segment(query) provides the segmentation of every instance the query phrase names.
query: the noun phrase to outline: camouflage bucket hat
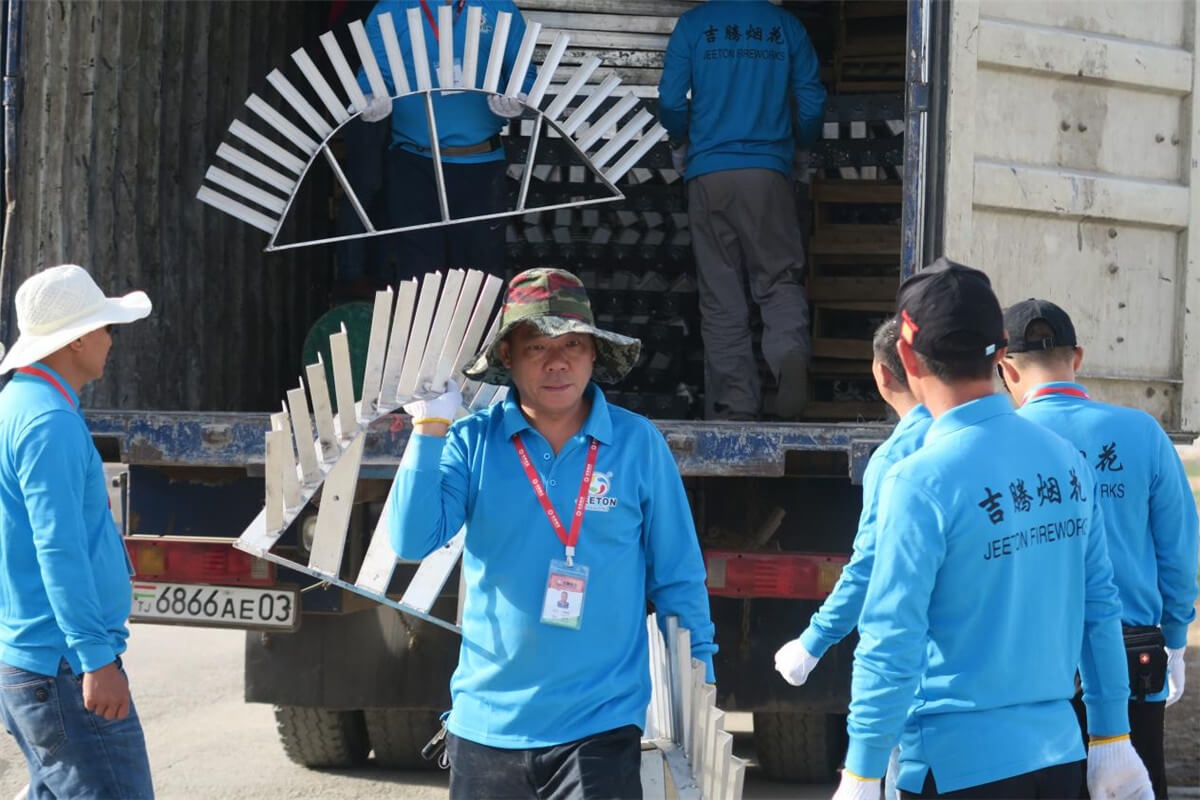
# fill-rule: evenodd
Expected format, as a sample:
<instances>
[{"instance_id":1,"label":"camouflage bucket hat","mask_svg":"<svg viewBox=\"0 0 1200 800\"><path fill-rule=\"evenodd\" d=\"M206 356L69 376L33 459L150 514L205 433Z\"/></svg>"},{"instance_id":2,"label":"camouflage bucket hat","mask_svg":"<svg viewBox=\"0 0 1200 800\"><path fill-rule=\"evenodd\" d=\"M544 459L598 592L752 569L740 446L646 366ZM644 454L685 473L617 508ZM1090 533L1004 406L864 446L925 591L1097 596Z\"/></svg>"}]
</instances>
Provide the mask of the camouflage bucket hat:
<instances>
[{"instance_id":1,"label":"camouflage bucket hat","mask_svg":"<svg viewBox=\"0 0 1200 800\"><path fill-rule=\"evenodd\" d=\"M501 323L496 335L486 343L463 373L469 378L492 384L508 384L511 372L500 361L499 344L517 326L524 323L532 324L544 335L555 337L571 333L583 333L593 336L596 352L593 379L603 383L616 383L628 374L636 362L641 348L640 340L597 328L584 285L576 276L567 271L547 268L536 268L520 273L511 280L501 313Z\"/></svg>"}]
</instances>

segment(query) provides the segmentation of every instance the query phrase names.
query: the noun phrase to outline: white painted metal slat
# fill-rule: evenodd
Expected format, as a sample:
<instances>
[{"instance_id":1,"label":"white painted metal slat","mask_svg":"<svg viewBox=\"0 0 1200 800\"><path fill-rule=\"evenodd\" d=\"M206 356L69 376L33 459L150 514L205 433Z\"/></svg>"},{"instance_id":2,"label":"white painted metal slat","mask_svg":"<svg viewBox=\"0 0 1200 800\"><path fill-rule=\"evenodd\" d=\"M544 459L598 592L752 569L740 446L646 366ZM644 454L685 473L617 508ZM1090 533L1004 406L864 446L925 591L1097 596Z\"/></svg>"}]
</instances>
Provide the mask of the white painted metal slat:
<instances>
[{"instance_id":1,"label":"white painted metal slat","mask_svg":"<svg viewBox=\"0 0 1200 800\"><path fill-rule=\"evenodd\" d=\"M644 750L641 755L640 777L643 793L643 800L667 800L664 759L661 751L657 749Z\"/></svg>"},{"instance_id":2,"label":"white painted metal slat","mask_svg":"<svg viewBox=\"0 0 1200 800\"><path fill-rule=\"evenodd\" d=\"M419 7L410 7L406 12L415 77L418 91L425 91L432 88L429 61L424 33L424 27Z\"/></svg>"},{"instance_id":3,"label":"white painted metal slat","mask_svg":"<svg viewBox=\"0 0 1200 800\"><path fill-rule=\"evenodd\" d=\"M401 49L395 29L391 12L386 12L379 15L377 19L384 44L394 88L397 95L408 94L411 90Z\"/></svg>"},{"instance_id":4,"label":"white painted metal slat","mask_svg":"<svg viewBox=\"0 0 1200 800\"><path fill-rule=\"evenodd\" d=\"M339 444L332 413L323 359L318 352L317 363L308 365L305 369L311 397L321 459L327 465L333 464L339 456L341 449Z\"/></svg>"},{"instance_id":5,"label":"white painted metal slat","mask_svg":"<svg viewBox=\"0 0 1200 800\"><path fill-rule=\"evenodd\" d=\"M285 434L286 438L286 447L282 447L281 469L284 506L289 515L300 506L300 484L297 473L295 456L292 444L292 432L290 420L284 404L284 410L270 415L270 421L273 431Z\"/></svg>"},{"instance_id":6,"label":"white painted metal slat","mask_svg":"<svg viewBox=\"0 0 1200 800\"><path fill-rule=\"evenodd\" d=\"M482 87L487 92L496 92L502 70L504 57L512 16L509 12L500 12L497 16L493 29L493 38L484 80Z\"/></svg>"},{"instance_id":7,"label":"white painted metal slat","mask_svg":"<svg viewBox=\"0 0 1200 800\"><path fill-rule=\"evenodd\" d=\"M205 179L259 205L279 215L283 213L286 207L286 200L263 190L213 165L206 170Z\"/></svg>"},{"instance_id":8,"label":"white painted metal slat","mask_svg":"<svg viewBox=\"0 0 1200 800\"><path fill-rule=\"evenodd\" d=\"M560 33L540 66L537 78L528 96L527 105L533 108L539 108L543 98L552 81L564 53L570 41L570 36L564 33Z\"/></svg>"},{"instance_id":9,"label":"white painted metal slat","mask_svg":"<svg viewBox=\"0 0 1200 800\"><path fill-rule=\"evenodd\" d=\"M321 475L317 462L317 451L314 445L314 437L308 409L307 397L303 385L287 392L287 406L292 423L294 436L300 464L302 481L306 484L314 484L320 480Z\"/></svg>"},{"instance_id":10,"label":"white painted metal slat","mask_svg":"<svg viewBox=\"0 0 1200 800\"><path fill-rule=\"evenodd\" d=\"M467 26L464 44L462 83L465 88L476 88L476 82L482 15L482 7L472 5L467 10Z\"/></svg>"},{"instance_id":11,"label":"white painted metal slat","mask_svg":"<svg viewBox=\"0 0 1200 800\"><path fill-rule=\"evenodd\" d=\"M481 338L488 321L492 317L503 282L495 275L487 275L480 293L469 325L465 333L450 376L457 380L468 363L474 356L481 345ZM495 326L499 325L499 314L495 318Z\"/></svg>"},{"instance_id":12,"label":"white painted metal slat","mask_svg":"<svg viewBox=\"0 0 1200 800\"><path fill-rule=\"evenodd\" d=\"M445 544L423 559L401 599L403 604L423 612L428 613L432 608L454 568L458 562L464 546L466 533L465 528L460 531Z\"/></svg>"},{"instance_id":13,"label":"white painted metal slat","mask_svg":"<svg viewBox=\"0 0 1200 800\"><path fill-rule=\"evenodd\" d=\"M318 150L320 144L305 134L294 124L267 103L263 99L252 93L247 99L246 106L287 139L297 146L300 150L310 156Z\"/></svg>"},{"instance_id":14,"label":"white painted metal slat","mask_svg":"<svg viewBox=\"0 0 1200 800\"><path fill-rule=\"evenodd\" d=\"M366 105L365 96L358 84L357 80L341 48L332 32L327 32L320 37L321 43L347 96L356 112L361 111Z\"/></svg>"},{"instance_id":15,"label":"white painted metal slat","mask_svg":"<svg viewBox=\"0 0 1200 800\"><path fill-rule=\"evenodd\" d=\"M621 83L620 78L610 75L589 95L587 100L574 111L561 126L563 133L568 136L573 135L591 116L600 106L617 88Z\"/></svg>"},{"instance_id":16,"label":"white painted metal slat","mask_svg":"<svg viewBox=\"0 0 1200 800\"><path fill-rule=\"evenodd\" d=\"M282 483L283 463L283 448L290 445L285 434L273 430L265 433L265 463L264 470L265 492L265 523L267 532L281 531L284 526L284 504Z\"/></svg>"},{"instance_id":17,"label":"white painted metal slat","mask_svg":"<svg viewBox=\"0 0 1200 800\"><path fill-rule=\"evenodd\" d=\"M411 279L400 283L380 389L379 402L381 410L389 411L394 408L409 335L417 296L417 280Z\"/></svg>"},{"instance_id":18,"label":"white painted metal slat","mask_svg":"<svg viewBox=\"0 0 1200 800\"><path fill-rule=\"evenodd\" d=\"M390 489L379 517L358 575L355 581L355 585L369 592L380 595L385 594L390 583L397 561L397 557L390 543L389 521L392 502Z\"/></svg>"},{"instance_id":19,"label":"white painted metal slat","mask_svg":"<svg viewBox=\"0 0 1200 800\"><path fill-rule=\"evenodd\" d=\"M245 222L269 234L273 234L279 221L271 219L257 211L205 186L201 186L196 195L197 199L221 211Z\"/></svg>"},{"instance_id":20,"label":"white painted metal slat","mask_svg":"<svg viewBox=\"0 0 1200 800\"><path fill-rule=\"evenodd\" d=\"M440 88L454 88L454 43L453 20L454 9L448 5L440 5L438 9L438 83Z\"/></svg>"},{"instance_id":21,"label":"white painted metal slat","mask_svg":"<svg viewBox=\"0 0 1200 800\"><path fill-rule=\"evenodd\" d=\"M389 91L379 66L362 22L356 19L348 26L361 63L374 97L381 98L389 96Z\"/></svg>"},{"instance_id":22,"label":"white painted metal slat","mask_svg":"<svg viewBox=\"0 0 1200 800\"><path fill-rule=\"evenodd\" d=\"M596 153L592 160L595 167L602 170L633 137L642 134L647 123L653 121L653 116L647 110L642 110L636 115L624 126Z\"/></svg>"},{"instance_id":23,"label":"white painted metal slat","mask_svg":"<svg viewBox=\"0 0 1200 800\"><path fill-rule=\"evenodd\" d=\"M364 368L359 417L371 420L378 412L379 400L394 293L390 287L376 292L369 335L367 356Z\"/></svg>"},{"instance_id":24,"label":"white painted metal slat","mask_svg":"<svg viewBox=\"0 0 1200 800\"><path fill-rule=\"evenodd\" d=\"M581 150L587 151L607 133L619 123L620 119L637 105L639 99L631 93L625 95L606 112L577 142Z\"/></svg>"},{"instance_id":25,"label":"white painted metal slat","mask_svg":"<svg viewBox=\"0 0 1200 800\"><path fill-rule=\"evenodd\" d=\"M342 123L350 118L344 105L305 50L301 48L293 52L291 56L328 111L337 123Z\"/></svg>"},{"instance_id":26,"label":"white painted metal slat","mask_svg":"<svg viewBox=\"0 0 1200 800\"><path fill-rule=\"evenodd\" d=\"M436 272L424 275L413 323L411 327L397 391L399 398L410 398L416 390L420 364L425 350L441 280L441 273Z\"/></svg>"},{"instance_id":27,"label":"white painted metal slat","mask_svg":"<svg viewBox=\"0 0 1200 800\"><path fill-rule=\"evenodd\" d=\"M435 368L430 381L430 387L434 389L445 386L446 382L451 376L456 365L456 359L463 345L468 326L471 320L474 308L480 296L480 289L485 274L474 269L466 273L461 291L448 328L441 340L443 344L435 364Z\"/></svg>"},{"instance_id":28,"label":"white painted metal slat","mask_svg":"<svg viewBox=\"0 0 1200 800\"><path fill-rule=\"evenodd\" d=\"M555 98L545 112L546 117L556 122L602 62L598 57L592 56L585 60L574 72L571 77L563 87L559 89Z\"/></svg>"},{"instance_id":29,"label":"white painted metal slat","mask_svg":"<svg viewBox=\"0 0 1200 800\"><path fill-rule=\"evenodd\" d=\"M304 170L305 162L285 150L252 128L235 119L231 124L229 130L231 134L241 139L283 167L298 175Z\"/></svg>"},{"instance_id":30,"label":"white painted metal slat","mask_svg":"<svg viewBox=\"0 0 1200 800\"><path fill-rule=\"evenodd\" d=\"M283 98L301 117L318 136L323 139L327 137L332 133L333 129L326 119L306 100L295 86L278 70L273 70L267 77L268 82L276 89Z\"/></svg>"},{"instance_id":31,"label":"white painted metal slat","mask_svg":"<svg viewBox=\"0 0 1200 800\"><path fill-rule=\"evenodd\" d=\"M614 184L635 166L637 162L657 144L661 141L666 134L666 129L656 123L635 145L631 147L611 169L605 173L605 178Z\"/></svg>"},{"instance_id":32,"label":"white painted metal slat","mask_svg":"<svg viewBox=\"0 0 1200 800\"><path fill-rule=\"evenodd\" d=\"M524 82L537 42L537 37L541 31L541 23L529 23L518 50L518 54L509 77L509 81L505 92L506 96L515 98L522 90Z\"/></svg>"},{"instance_id":33,"label":"white painted metal slat","mask_svg":"<svg viewBox=\"0 0 1200 800\"><path fill-rule=\"evenodd\" d=\"M296 185L295 181L287 177L227 144L223 143L217 147L216 155L266 183L286 193L290 194Z\"/></svg>"},{"instance_id":34,"label":"white painted metal slat","mask_svg":"<svg viewBox=\"0 0 1200 800\"><path fill-rule=\"evenodd\" d=\"M340 331L329 337L329 343L337 407L336 423L340 437L344 439L353 436L358 430L349 353L348 334L343 322Z\"/></svg>"},{"instance_id":35,"label":"white painted metal slat","mask_svg":"<svg viewBox=\"0 0 1200 800\"><path fill-rule=\"evenodd\" d=\"M419 367L416 388L417 392L439 391L442 387L431 384L438 365L438 360L457 309L465 275L462 270L450 270L447 274ZM470 312L463 310L464 315Z\"/></svg>"},{"instance_id":36,"label":"white painted metal slat","mask_svg":"<svg viewBox=\"0 0 1200 800\"><path fill-rule=\"evenodd\" d=\"M365 440L365 436L356 436L326 478L321 491L321 497L310 557L308 563L309 568L324 575L335 577L339 576Z\"/></svg>"}]
</instances>

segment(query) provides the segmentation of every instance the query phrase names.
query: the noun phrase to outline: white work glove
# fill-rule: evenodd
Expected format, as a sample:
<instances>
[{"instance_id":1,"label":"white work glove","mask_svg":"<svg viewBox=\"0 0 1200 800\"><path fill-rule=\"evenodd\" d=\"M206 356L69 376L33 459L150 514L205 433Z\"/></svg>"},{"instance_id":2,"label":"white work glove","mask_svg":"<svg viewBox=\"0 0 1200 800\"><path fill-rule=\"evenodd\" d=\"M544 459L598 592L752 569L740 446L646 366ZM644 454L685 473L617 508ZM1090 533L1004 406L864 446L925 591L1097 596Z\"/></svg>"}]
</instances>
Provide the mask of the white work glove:
<instances>
[{"instance_id":1,"label":"white work glove","mask_svg":"<svg viewBox=\"0 0 1200 800\"><path fill-rule=\"evenodd\" d=\"M510 97L503 95L488 95L487 100L489 108L495 115L509 119L520 117L525 111L524 101L528 98L525 93L519 93L517 97Z\"/></svg>"},{"instance_id":2,"label":"white work glove","mask_svg":"<svg viewBox=\"0 0 1200 800\"><path fill-rule=\"evenodd\" d=\"M670 149L673 168L682 176L686 169L686 165L688 145L685 143Z\"/></svg>"},{"instance_id":3,"label":"white work glove","mask_svg":"<svg viewBox=\"0 0 1200 800\"><path fill-rule=\"evenodd\" d=\"M1154 800L1154 794L1147 771L1128 736L1118 740L1089 745L1087 759L1087 785L1092 800Z\"/></svg>"},{"instance_id":4,"label":"white work glove","mask_svg":"<svg viewBox=\"0 0 1200 800\"><path fill-rule=\"evenodd\" d=\"M418 424L422 422L442 422L448 425L454 421L462 404L462 396L457 384L452 380L447 382L442 391L438 393L430 392L423 396L413 400L403 406L404 411L412 417L414 424Z\"/></svg>"},{"instance_id":5,"label":"white work glove","mask_svg":"<svg viewBox=\"0 0 1200 800\"><path fill-rule=\"evenodd\" d=\"M848 770L843 769L839 785L833 796L833 800L879 800L881 795L881 778L867 779L855 775Z\"/></svg>"},{"instance_id":6,"label":"white work glove","mask_svg":"<svg viewBox=\"0 0 1200 800\"><path fill-rule=\"evenodd\" d=\"M775 653L775 668L788 683L794 686L801 686L806 682L807 678L820 659L808 652L798 638L787 643Z\"/></svg>"},{"instance_id":7,"label":"white work glove","mask_svg":"<svg viewBox=\"0 0 1200 800\"><path fill-rule=\"evenodd\" d=\"M1167 648L1168 659L1167 663L1169 692L1166 702L1166 706L1170 706L1176 702L1182 697L1185 687L1185 669L1184 656L1185 648Z\"/></svg>"},{"instance_id":8,"label":"white work glove","mask_svg":"<svg viewBox=\"0 0 1200 800\"><path fill-rule=\"evenodd\" d=\"M392 113L393 107L393 101L388 97L384 97L376 98L371 94L366 95L367 105L361 115L361 119L367 122L373 123L381 121L387 118Z\"/></svg>"}]
</instances>

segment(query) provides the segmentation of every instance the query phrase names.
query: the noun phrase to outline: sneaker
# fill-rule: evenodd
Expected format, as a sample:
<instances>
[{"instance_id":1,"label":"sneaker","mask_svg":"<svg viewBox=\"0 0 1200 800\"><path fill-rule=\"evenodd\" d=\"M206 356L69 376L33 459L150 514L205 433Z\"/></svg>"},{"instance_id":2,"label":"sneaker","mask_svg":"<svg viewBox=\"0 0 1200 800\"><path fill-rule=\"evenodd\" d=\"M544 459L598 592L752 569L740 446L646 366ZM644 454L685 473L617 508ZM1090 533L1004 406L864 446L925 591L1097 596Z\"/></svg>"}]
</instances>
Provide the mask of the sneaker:
<instances>
[{"instance_id":1,"label":"sneaker","mask_svg":"<svg viewBox=\"0 0 1200 800\"><path fill-rule=\"evenodd\" d=\"M775 404L775 413L782 418L798 418L802 414L808 400L808 356L803 351L795 350L785 355L780 367Z\"/></svg>"}]
</instances>

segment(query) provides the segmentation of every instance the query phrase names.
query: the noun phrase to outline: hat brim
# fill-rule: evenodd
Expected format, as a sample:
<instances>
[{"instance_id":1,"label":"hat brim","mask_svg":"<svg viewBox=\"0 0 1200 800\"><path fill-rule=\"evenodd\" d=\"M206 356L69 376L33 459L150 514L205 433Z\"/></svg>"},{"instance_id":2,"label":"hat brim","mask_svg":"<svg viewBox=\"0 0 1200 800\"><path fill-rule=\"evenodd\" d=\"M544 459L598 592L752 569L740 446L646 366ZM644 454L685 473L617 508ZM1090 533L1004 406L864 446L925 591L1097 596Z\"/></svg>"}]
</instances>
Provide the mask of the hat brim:
<instances>
[{"instance_id":1,"label":"hat brim","mask_svg":"<svg viewBox=\"0 0 1200 800\"><path fill-rule=\"evenodd\" d=\"M135 291L118 298L109 298L94 312L58 330L42 335L22 334L0 362L0 374L32 364L64 347L81 336L110 324L127 324L147 317L152 309L152 304L145 292Z\"/></svg>"},{"instance_id":2,"label":"hat brim","mask_svg":"<svg viewBox=\"0 0 1200 800\"><path fill-rule=\"evenodd\" d=\"M546 315L521 319L501 328L491 341L487 342L463 373L466 377L485 383L505 386L510 382L511 374L501 361L499 355L499 345L513 328L522 324L534 325L543 335L556 337L572 333L588 334L594 338L596 357L592 378L598 382L609 384L616 383L623 379L636 364L641 350L641 340L598 328L583 321L554 315Z\"/></svg>"}]
</instances>

